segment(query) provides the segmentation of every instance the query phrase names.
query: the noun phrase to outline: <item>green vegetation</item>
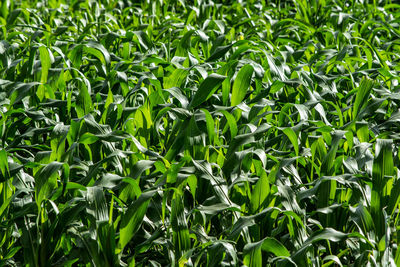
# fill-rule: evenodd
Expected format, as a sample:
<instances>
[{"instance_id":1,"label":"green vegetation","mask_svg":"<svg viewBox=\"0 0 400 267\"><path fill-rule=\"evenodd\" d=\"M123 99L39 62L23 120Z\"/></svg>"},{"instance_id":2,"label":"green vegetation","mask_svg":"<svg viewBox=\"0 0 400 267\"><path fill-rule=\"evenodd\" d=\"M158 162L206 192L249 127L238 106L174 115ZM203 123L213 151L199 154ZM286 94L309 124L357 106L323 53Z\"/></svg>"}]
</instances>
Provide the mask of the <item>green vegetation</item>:
<instances>
[{"instance_id":1,"label":"green vegetation","mask_svg":"<svg viewBox=\"0 0 400 267\"><path fill-rule=\"evenodd\" d=\"M400 6L388 0L353 0L233 1L224 4L201 0L188 1L150 0L133 3L127 0L69 0L23 1L1 0L0 12L0 266L312 266L400 266L399 230L400 164L400 76Z\"/></svg>"}]
</instances>

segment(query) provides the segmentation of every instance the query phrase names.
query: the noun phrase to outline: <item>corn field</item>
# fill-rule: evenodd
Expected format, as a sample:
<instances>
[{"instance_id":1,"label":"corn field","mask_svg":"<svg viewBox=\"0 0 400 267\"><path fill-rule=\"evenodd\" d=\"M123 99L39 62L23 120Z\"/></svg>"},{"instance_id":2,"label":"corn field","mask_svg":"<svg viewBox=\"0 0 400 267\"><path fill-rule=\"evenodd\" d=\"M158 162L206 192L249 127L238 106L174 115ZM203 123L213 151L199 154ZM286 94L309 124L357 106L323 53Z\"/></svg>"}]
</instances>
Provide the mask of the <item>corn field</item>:
<instances>
[{"instance_id":1,"label":"corn field","mask_svg":"<svg viewBox=\"0 0 400 267\"><path fill-rule=\"evenodd\" d=\"M50 267L55 266L300 266L400 266L400 228L399 215L400 187L400 4L391 0L249 0L235 1L201 0L41 0L2 0L0 6L0 266Z\"/></svg>"}]
</instances>

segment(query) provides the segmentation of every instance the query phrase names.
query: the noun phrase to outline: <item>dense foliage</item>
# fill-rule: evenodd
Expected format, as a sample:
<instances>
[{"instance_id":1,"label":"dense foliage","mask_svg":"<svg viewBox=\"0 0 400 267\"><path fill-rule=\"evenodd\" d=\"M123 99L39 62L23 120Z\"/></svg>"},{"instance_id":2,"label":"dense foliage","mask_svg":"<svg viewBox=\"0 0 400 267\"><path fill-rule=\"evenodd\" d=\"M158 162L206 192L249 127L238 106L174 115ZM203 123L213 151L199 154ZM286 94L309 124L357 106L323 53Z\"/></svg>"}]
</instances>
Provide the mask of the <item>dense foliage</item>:
<instances>
[{"instance_id":1,"label":"dense foliage","mask_svg":"<svg viewBox=\"0 0 400 267\"><path fill-rule=\"evenodd\" d=\"M400 94L399 78L400 36L400 6L388 0L353 0L233 1L228 5L205 0L183 1L73 0L20 1L2 0L0 11L0 266L321 266L392 266L400 264L399 238Z\"/></svg>"}]
</instances>

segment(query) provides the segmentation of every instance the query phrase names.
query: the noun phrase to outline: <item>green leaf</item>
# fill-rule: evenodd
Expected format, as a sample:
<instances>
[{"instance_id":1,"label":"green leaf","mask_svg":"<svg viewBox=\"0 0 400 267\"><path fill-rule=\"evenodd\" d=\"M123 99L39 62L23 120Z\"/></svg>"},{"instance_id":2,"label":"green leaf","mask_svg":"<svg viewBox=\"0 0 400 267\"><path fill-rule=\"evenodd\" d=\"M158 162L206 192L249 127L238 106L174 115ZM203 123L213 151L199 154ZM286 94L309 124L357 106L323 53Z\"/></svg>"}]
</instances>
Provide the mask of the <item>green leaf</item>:
<instances>
[{"instance_id":1,"label":"green leaf","mask_svg":"<svg viewBox=\"0 0 400 267\"><path fill-rule=\"evenodd\" d=\"M400 179L396 179L390 192L389 197L388 214L389 214L393 215L400 201Z\"/></svg>"},{"instance_id":2,"label":"green leaf","mask_svg":"<svg viewBox=\"0 0 400 267\"><path fill-rule=\"evenodd\" d=\"M364 234L371 232L369 231L374 231L375 229L374 221L371 215L367 209L367 208L362 205L359 205L358 207L353 210L351 209L354 214L353 221L358 224L359 227L363 230Z\"/></svg>"},{"instance_id":3,"label":"green leaf","mask_svg":"<svg viewBox=\"0 0 400 267\"><path fill-rule=\"evenodd\" d=\"M10 175L9 170L8 162L8 158L6 150L2 149L0 151L0 170L3 177L9 176Z\"/></svg>"},{"instance_id":4,"label":"green leaf","mask_svg":"<svg viewBox=\"0 0 400 267\"><path fill-rule=\"evenodd\" d=\"M143 192L140 196L134 203L129 206L127 211L122 215L120 229L119 248L122 252L124 248L132 238L139 228L142 223L147 210L147 208L151 199L156 192L156 190L150 190L152 191Z\"/></svg>"},{"instance_id":5,"label":"green leaf","mask_svg":"<svg viewBox=\"0 0 400 267\"><path fill-rule=\"evenodd\" d=\"M251 256L249 255L248 254L258 249L260 249L267 252L273 253L275 256L280 257L289 257L290 255L289 251L288 250L284 245L274 238L270 237L267 237L262 240L254 243L246 244L244 248L245 259L245 263L248 262L246 263L252 262ZM261 265L254 264L254 260L252 265L251 263L249 266L259 266Z\"/></svg>"},{"instance_id":6,"label":"green leaf","mask_svg":"<svg viewBox=\"0 0 400 267\"><path fill-rule=\"evenodd\" d=\"M49 52L47 47L43 46L40 46L39 49L41 65L42 66L41 73L41 83L47 83L48 77L48 73L51 66L51 61Z\"/></svg>"},{"instance_id":7,"label":"green leaf","mask_svg":"<svg viewBox=\"0 0 400 267\"><path fill-rule=\"evenodd\" d=\"M194 108L200 105L211 97L225 79L227 77L218 74L212 73L214 74L209 75L200 85L198 89L194 95L188 107L190 110L190 108Z\"/></svg>"},{"instance_id":8,"label":"green leaf","mask_svg":"<svg viewBox=\"0 0 400 267\"><path fill-rule=\"evenodd\" d=\"M296 134L293 130L292 128L287 128L283 129L284 134L288 137L293 146L295 151L295 155L298 156L299 154L299 149L298 138Z\"/></svg>"},{"instance_id":9,"label":"green leaf","mask_svg":"<svg viewBox=\"0 0 400 267\"><path fill-rule=\"evenodd\" d=\"M27 97L30 90L33 87L40 84L39 82L35 82L25 83L17 82L12 84L12 89L10 90L8 94L10 101L10 105L16 104L20 102L23 98Z\"/></svg>"},{"instance_id":10,"label":"green leaf","mask_svg":"<svg viewBox=\"0 0 400 267\"><path fill-rule=\"evenodd\" d=\"M98 58L103 64L110 64L111 61L109 52L105 49L103 45L92 41L88 42L84 48L84 49L86 52L91 54Z\"/></svg>"},{"instance_id":11,"label":"green leaf","mask_svg":"<svg viewBox=\"0 0 400 267\"><path fill-rule=\"evenodd\" d=\"M173 243L174 241L176 259L179 259L184 253L190 249L190 242L188 226L185 216L185 212L184 207L182 194L178 190L174 192L171 207L171 224L173 232Z\"/></svg>"},{"instance_id":12,"label":"green leaf","mask_svg":"<svg viewBox=\"0 0 400 267\"><path fill-rule=\"evenodd\" d=\"M185 80L189 72L188 70L184 69L176 68L172 73L172 74L167 77L164 77L164 81L163 84L165 89L170 89L168 88L176 87L180 88L182 84Z\"/></svg>"},{"instance_id":13,"label":"green leaf","mask_svg":"<svg viewBox=\"0 0 400 267\"><path fill-rule=\"evenodd\" d=\"M363 78L359 87L358 86L357 92L352 110L353 119L356 120L358 115L363 108L367 105L371 90L374 84L373 80L372 80L368 78Z\"/></svg>"},{"instance_id":14,"label":"green leaf","mask_svg":"<svg viewBox=\"0 0 400 267\"><path fill-rule=\"evenodd\" d=\"M206 61L207 62L211 62L216 60L222 57L230 50L233 45L233 44L225 46L220 46L215 49L215 50Z\"/></svg>"},{"instance_id":15,"label":"green leaf","mask_svg":"<svg viewBox=\"0 0 400 267\"><path fill-rule=\"evenodd\" d=\"M231 135L231 139L232 139L237 135L238 129L237 123L234 116L232 114L225 110L221 110L220 112L224 115L228 123L224 128L224 132L226 130L229 125L229 127Z\"/></svg>"},{"instance_id":16,"label":"green leaf","mask_svg":"<svg viewBox=\"0 0 400 267\"><path fill-rule=\"evenodd\" d=\"M43 167L36 173L35 178L35 192L36 204L40 210L42 201L48 198L57 185L57 179L59 176L58 171L63 167L63 163L57 162L51 162Z\"/></svg>"},{"instance_id":17,"label":"green leaf","mask_svg":"<svg viewBox=\"0 0 400 267\"><path fill-rule=\"evenodd\" d=\"M206 120L206 126L209 140L210 144L213 144L214 140L215 132L214 120L212 116L209 112L208 110L204 109L199 109L204 113Z\"/></svg>"},{"instance_id":18,"label":"green leaf","mask_svg":"<svg viewBox=\"0 0 400 267\"><path fill-rule=\"evenodd\" d=\"M181 91L178 87L172 87L168 89L164 89L177 99L181 104L182 108L187 108L187 107L189 103L186 97Z\"/></svg>"},{"instance_id":19,"label":"green leaf","mask_svg":"<svg viewBox=\"0 0 400 267\"><path fill-rule=\"evenodd\" d=\"M196 192L197 184L198 184L197 177L195 175L191 175L187 178L187 182L190 188L191 194L192 192L193 199L196 199Z\"/></svg>"},{"instance_id":20,"label":"green leaf","mask_svg":"<svg viewBox=\"0 0 400 267\"><path fill-rule=\"evenodd\" d=\"M258 180L252 192L251 197L250 207L253 214L259 209L265 200L268 196L270 192L270 187L267 175L264 172L263 174Z\"/></svg>"},{"instance_id":21,"label":"green leaf","mask_svg":"<svg viewBox=\"0 0 400 267\"><path fill-rule=\"evenodd\" d=\"M373 162L372 173L372 181L371 204L371 214L374 218L377 231L378 238L380 238L384 235L385 229L385 219L382 210L389 205L389 196L391 188L389 188L389 182L394 172L394 165L393 160L392 147L393 141L389 139L378 139L376 144L375 153L375 158Z\"/></svg>"},{"instance_id":22,"label":"green leaf","mask_svg":"<svg viewBox=\"0 0 400 267\"><path fill-rule=\"evenodd\" d=\"M81 81L78 86L79 86L79 93L76 104L76 110L79 117L83 117L88 114L93 110L93 105L92 100L90 94L90 87L88 87L85 83Z\"/></svg>"},{"instance_id":23,"label":"green leaf","mask_svg":"<svg viewBox=\"0 0 400 267\"><path fill-rule=\"evenodd\" d=\"M231 105L231 106L235 106L241 103L242 101L245 97L248 91L251 81L252 76L254 69L251 65L247 64L242 67L239 71L236 77L232 88Z\"/></svg>"}]
</instances>

